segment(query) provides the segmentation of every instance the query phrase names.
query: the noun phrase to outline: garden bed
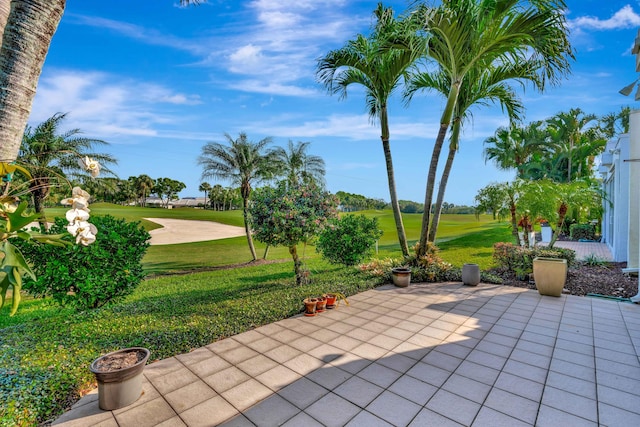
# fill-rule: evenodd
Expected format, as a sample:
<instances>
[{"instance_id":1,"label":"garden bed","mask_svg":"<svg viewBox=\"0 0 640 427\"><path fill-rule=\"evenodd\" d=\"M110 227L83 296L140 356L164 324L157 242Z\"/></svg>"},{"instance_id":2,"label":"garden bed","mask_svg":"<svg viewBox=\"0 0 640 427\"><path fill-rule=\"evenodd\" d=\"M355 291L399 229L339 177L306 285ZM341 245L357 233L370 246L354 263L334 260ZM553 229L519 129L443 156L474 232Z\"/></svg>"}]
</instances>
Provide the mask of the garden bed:
<instances>
[{"instance_id":1,"label":"garden bed","mask_svg":"<svg viewBox=\"0 0 640 427\"><path fill-rule=\"evenodd\" d=\"M589 294L598 294L607 296L628 298L634 296L638 293L638 277L629 275L622 272L622 269L626 267L626 263L608 263L604 265L590 265L582 263L576 263L576 265L569 268L567 280L565 288L570 294L574 295L583 296ZM504 285L535 289L535 283L528 281L518 280L513 271L501 271L493 268L490 272L502 278Z\"/></svg>"}]
</instances>

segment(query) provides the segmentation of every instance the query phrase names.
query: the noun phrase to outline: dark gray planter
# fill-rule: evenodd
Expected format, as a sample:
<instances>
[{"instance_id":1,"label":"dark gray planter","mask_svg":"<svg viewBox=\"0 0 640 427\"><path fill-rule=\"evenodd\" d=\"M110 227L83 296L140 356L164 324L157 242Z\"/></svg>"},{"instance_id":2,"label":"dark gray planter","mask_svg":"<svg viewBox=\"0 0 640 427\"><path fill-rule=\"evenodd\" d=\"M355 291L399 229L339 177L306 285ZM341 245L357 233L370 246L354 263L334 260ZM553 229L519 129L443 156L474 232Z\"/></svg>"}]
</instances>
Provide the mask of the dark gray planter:
<instances>
[{"instance_id":1,"label":"dark gray planter","mask_svg":"<svg viewBox=\"0 0 640 427\"><path fill-rule=\"evenodd\" d=\"M480 283L481 277L480 269L478 265L469 263L463 265L462 270L462 281L464 285L472 286L476 286Z\"/></svg>"},{"instance_id":2,"label":"dark gray planter","mask_svg":"<svg viewBox=\"0 0 640 427\"><path fill-rule=\"evenodd\" d=\"M132 347L109 353L94 360L90 367L91 372L93 372L98 382L99 408L105 410L115 410L129 405L135 402L142 394L142 387L143 371L150 354L148 349L140 347ZM137 352L137 362L132 366L120 369L112 370L100 370L100 363L111 356L115 356L132 352Z\"/></svg>"}]
</instances>

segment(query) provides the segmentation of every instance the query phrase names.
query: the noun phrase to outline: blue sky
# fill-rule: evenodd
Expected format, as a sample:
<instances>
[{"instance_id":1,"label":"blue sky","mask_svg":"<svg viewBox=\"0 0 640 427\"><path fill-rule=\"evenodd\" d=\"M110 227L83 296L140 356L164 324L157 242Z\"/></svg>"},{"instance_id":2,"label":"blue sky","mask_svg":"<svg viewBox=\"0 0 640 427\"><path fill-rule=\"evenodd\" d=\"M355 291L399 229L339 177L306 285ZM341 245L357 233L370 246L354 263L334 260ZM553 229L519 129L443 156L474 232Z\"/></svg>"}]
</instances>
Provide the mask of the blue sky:
<instances>
[{"instance_id":1,"label":"blue sky","mask_svg":"<svg viewBox=\"0 0 640 427\"><path fill-rule=\"evenodd\" d=\"M119 164L114 169L120 178L146 173L153 178L168 177L182 181L188 186L181 196L202 196L198 191L202 171L196 161L203 145L211 141L223 142L225 132L235 137L244 130L252 141L271 136L275 145L286 145L288 141L311 141L310 153L323 157L327 167L327 188L334 193L341 190L389 200L387 180L378 124L368 120L362 90L353 86L344 100L328 95L314 77L317 59L360 33L368 33L377 1L353 0L212 0L195 7L179 8L177 0L68 0L66 10L51 46L39 84L29 124L35 125L58 112L69 112L64 127L81 129L86 136L104 139L111 144L103 150L117 157ZM539 120L576 107L601 116L635 102L618 94L618 90L638 77L630 51L640 25L640 3L636 0L568 0L568 21L576 58L569 78L542 94L529 90L520 93L526 107L526 121ZM416 97L407 108L397 95L390 105L391 142L399 199L423 202L427 170L444 99L437 94L425 93ZM472 204L477 191L489 183L510 180L514 174L501 171L483 161L483 140L508 121L499 108L475 110L472 121L466 123L445 200L457 204ZM400 13L406 9L407 1L388 1L383 3Z\"/></svg>"}]
</instances>

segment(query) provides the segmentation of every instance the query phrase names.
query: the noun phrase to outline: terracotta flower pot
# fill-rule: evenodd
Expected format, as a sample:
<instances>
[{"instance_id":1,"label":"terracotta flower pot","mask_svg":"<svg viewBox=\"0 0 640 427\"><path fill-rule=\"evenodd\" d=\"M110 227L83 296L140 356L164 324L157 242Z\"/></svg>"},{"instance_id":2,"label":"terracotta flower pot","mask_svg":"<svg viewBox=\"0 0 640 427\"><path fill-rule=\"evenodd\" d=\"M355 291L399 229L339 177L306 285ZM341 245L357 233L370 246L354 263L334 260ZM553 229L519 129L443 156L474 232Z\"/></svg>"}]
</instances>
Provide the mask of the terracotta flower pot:
<instances>
[{"instance_id":1,"label":"terracotta flower pot","mask_svg":"<svg viewBox=\"0 0 640 427\"><path fill-rule=\"evenodd\" d=\"M140 347L133 347L109 353L98 358L90 365L90 369L94 374L98 382L99 407L104 410L115 410L129 405L135 402L142 394L142 374L150 353L148 349Z\"/></svg>"},{"instance_id":2,"label":"terracotta flower pot","mask_svg":"<svg viewBox=\"0 0 640 427\"><path fill-rule=\"evenodd\" d=\"M317 315L316 314L317 299L315 298L308 298L303 301L305 306L305 310L304 315L309 317Z\"/></svg>"},{"instance_id":3,"label":"terracotta flower pot","mask_svg":"<svg viewBox=\"0 0 640 427\"><path fill-rule=\"evenodd\" d=\"M316 308L316 312L319 313L323 312L325 311L326 303L326 298L322 297L318 297L317 299Z\"/></svg>"},{"instance_id":4,"label":"terracotta flower pot","mask_svg":"<svg viewBox=\"0 0 640 427\"><path fill-rule=\"evenodd\" d=\"M334 294L325 294L324 296L326 300L326 307L327 309L331 309L335 308L337 296Z\"/></svg>"}]
</instances>

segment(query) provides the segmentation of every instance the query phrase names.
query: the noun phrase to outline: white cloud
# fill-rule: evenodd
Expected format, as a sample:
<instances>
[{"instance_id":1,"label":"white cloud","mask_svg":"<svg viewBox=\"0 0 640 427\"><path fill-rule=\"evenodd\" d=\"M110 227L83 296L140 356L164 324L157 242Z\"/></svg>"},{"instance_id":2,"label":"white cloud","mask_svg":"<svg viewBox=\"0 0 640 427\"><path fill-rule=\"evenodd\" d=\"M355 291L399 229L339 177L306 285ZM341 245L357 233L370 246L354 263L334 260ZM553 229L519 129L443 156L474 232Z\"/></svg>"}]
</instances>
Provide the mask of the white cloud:
<instances>
[{"instance_id":1,"label":"white cloud","mask_svg":"<svg viewBox=\"0 0 640 427\"><path fill-rule=\"evenodd\" d=\"M317 90L275 82L267 82L259 80L243 80L229 83L230 88L246 92L268 94L282 96L288 96L305 97L314 96L318 94Z\"/></svg>"},{"instance_id":2,"label":"white cloud","mask_svg":"<svg viewBox=\"0 0 640 427\"><path fill-rule=\"evenodd\" d=\"M42 122L57 112L69 113L64 124L70 128L78 128L94 137L106 139L121 136L167 136L158 129L164 125L175 123L179 120L169 113L164 114L159 112L163 106L200 104L199 96L178 93L168 88L152 84L130 80L123 80L118 76L100 72L80 72L68 70L54 70L40 80L30 119L32 125Z\"/></svg>"},{"instance_id":3,"label":"white cloud","mask_svg":"<svg viewBox=\"0 0 640 427\"><path fill-rule=\"evenodd\" d=\"M268 123L253 123L255 131L276 137L299 138L329 137L342 138L355 141L374 140L380 141L380 126L376 123L372 123L368 115L332 115L324 119L312 121L306 121L300 124L293 124L297 121L295 117L287 117L278 124L272 124L278 119L274 119ZM390 124L391 134L391 142L397 139L402 140L417 138L423 139L437 134L438 123L429 124L417 123L401 118L394 118Z\"/></svg>"},{"instance_id":4,"label":"white cloud","mask_svg":"<svg viewBox=\"0 0 640 427\"><path fill-rule=\"evenodd\" d=\"M574 19L568 21L569 28L577 30L605 30L626 29L640 26L640 15L636 13L630 5L626 5L607 19L602 19L592 16L585 16Z\"/></svg>"}]
</instances>

